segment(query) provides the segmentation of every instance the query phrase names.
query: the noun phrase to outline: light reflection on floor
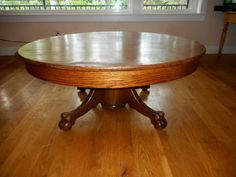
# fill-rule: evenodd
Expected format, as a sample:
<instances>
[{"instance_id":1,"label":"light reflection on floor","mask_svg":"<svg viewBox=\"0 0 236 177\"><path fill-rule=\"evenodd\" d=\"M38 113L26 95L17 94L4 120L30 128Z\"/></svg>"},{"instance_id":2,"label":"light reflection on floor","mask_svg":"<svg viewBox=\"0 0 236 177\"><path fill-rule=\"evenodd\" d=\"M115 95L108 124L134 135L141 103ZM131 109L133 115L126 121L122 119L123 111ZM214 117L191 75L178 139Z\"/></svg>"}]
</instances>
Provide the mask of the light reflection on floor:
<instances>
[{"instance_id":1,"label":"light reflection on floor","mask_svg":"<svg viewBox=\"0 0 236 177\"><path fill-rule=\"evenodd\" d=\"M11 103L9 96L8 97L6 89L0 89L0 106L4 109L5 109L9 110L11 107L12 106Z\"/></svg>"}]
</instances>

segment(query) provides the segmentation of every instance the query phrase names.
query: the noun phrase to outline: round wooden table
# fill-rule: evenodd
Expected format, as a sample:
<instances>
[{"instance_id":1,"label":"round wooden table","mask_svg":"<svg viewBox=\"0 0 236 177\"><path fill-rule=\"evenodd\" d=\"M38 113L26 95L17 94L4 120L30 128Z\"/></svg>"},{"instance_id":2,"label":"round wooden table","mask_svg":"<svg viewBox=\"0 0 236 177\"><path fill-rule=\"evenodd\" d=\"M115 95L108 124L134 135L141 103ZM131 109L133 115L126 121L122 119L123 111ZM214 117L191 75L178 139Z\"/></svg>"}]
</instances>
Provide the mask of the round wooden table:
<instances>
[{"instance_id":1,"label":"round wooden table","mask_svg":"<svg viewBox=\"0 0 236 177\"><path fill-rule=\"evenodd\" d=\"M108 109L118 109L123 107L127 104L132 108L149 118L154 126L161 129L167 127L167 122L162 111L156 111L148 107L140 98L135 89L166 81L177 79L185 76L195 71L198 66L199 59L205 52L205 47L199 43L195 41L179 37L163 34L139 32L126 32L119 31L115 32L93 32L73 34L52 37L35 41L25 45L19 49L18 53L24 60L28 72L37 78L62 85L75 86L82 89L89 88L90 92L80 106L74 110L62 113L59 128L65 131L70 130L77 119L99 104Z\"/></svg>"}]
</instances>

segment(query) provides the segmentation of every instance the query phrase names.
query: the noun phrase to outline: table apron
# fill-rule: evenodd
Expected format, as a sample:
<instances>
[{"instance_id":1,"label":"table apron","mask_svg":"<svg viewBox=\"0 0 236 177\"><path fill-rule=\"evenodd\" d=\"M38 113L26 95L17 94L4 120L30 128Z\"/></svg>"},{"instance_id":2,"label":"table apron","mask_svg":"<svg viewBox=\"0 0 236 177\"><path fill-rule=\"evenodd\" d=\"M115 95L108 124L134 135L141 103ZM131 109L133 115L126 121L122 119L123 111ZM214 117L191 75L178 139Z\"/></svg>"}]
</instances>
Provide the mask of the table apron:
<instances>
[{"instance_id":1,"label":"table apron","mask_svg":"<svg viewBox=\"0 0 236 177\"><path fill-rule=\"evenodd\" d=\"M155 84L156 83L178 79L195 71L198 65L199 60L192 60L192 61L180 64L178 64L166 67L159 67L161 66L146 68L148 69L124 70L107 71L105 70L90 71L74 70L67 70L48 66L40 65L33 64L25 62L28 72L32 75L40 79L63 85L71 86L75 86L85 88L126 88L137 87Z\"/></svg>"}]
</instances>

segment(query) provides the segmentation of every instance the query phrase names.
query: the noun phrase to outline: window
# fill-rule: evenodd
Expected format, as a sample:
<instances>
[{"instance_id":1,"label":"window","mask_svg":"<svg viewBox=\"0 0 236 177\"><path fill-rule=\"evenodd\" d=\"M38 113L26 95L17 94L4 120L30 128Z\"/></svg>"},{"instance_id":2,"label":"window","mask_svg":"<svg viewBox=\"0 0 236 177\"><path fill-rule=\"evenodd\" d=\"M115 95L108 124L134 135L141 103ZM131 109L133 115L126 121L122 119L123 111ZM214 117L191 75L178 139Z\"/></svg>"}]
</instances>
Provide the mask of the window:
<instances>
[{"instance_id":1,"label":"window","mask_svg":"<svg viewBox=\"0 0 236 177\"><path fill-rule=\"evenodd\" d=\"M163 1L147 0L143 0L143 9L147 10L151 9L152 10L175 10L180 9L178 10L188 9L189 7L189 2L191 1L187 0L179 0L167 1Z\"/></svg>"},{"instance_id":2,"label":"window","mask_svg":"<svg viewBox=\"0 0 236 177\"><path fill-rule=\"evenodd\" d=\"M204 18L204 14L206 10L207 0L0 0L0 21L5 21L13 19L21 19L24 21L91 21L146 21L169 20L200 20Z\"/></svg>"},{"instance_id":3,"label":"window","mask_svg":"<svg viewBox=\"0 0 236 177\"><path fill-rule=\"evenodd\" d=\"M31 10L115 10L120 9L125 10L123 9L128 9L128 0L2 0L0 3L0 9L3 10L26 10L24 11Z\"/></svg>"},{"instance_id":4,"label":"window","mask_svg":"<svg viewBox=\"0 0 236 177\"><path fill-rule=\"evenodd\" d=\"M118 9L127 10L129 5L129 0L2 0L0 3L0 10L4 11L11 10L109 10L116 10ZM178 10L189 9L190 5L190 0L143 0L142 2L143 10ZM135 4L135 2L132 3Z\"/></svg>"}]
</instances>

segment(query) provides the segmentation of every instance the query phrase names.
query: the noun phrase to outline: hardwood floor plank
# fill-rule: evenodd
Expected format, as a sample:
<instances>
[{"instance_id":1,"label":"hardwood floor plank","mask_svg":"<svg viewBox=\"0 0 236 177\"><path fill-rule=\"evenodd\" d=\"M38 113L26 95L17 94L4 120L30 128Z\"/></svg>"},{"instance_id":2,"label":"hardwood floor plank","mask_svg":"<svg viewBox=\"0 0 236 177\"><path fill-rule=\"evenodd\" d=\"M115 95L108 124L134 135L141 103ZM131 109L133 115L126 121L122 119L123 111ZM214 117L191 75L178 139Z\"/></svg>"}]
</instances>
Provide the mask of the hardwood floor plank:
<instances>
[{"instance_id":1,"label":"hardwood floor plank","mask_svg":"<svg viewBox=\"0 0 236 177\"><path fill-rule=\"evenodd\" d=\"M19 134L18 130L19 131L27 127L24 134L21 134L20 140L16 145L14 150L12 151L10 156L5 160L5 164L2 168L5 173L2 173L3 177L6 173L6 177L9 172L13 173L20 174L20 176L29 176L30 170L24 170L25 164L28 169L35 163L38 156L38 151L40 151L42 147L48 139L48 134L52 129L52 128L56 126L59 116L57 111L58 105L62 105L64 107L63 103L63 99L58 99L57 96L62 95L63 90L63 96L68 97L64 89L60 89L60 92L57 91L59 94L52 95L48 90L50 88L53 93L55 90L55 86L49 85L45 85L41 93L41 96L37 103L35 103L35 109L32 109L30 113L25 116L24 122L22 121L18 126L12 133ZM52 102L46 100L51 98L57 102L55 104L51 104ZM74 90L74 89L68 91L70 96ZM15 168L15 163L19 164ZM35 155L31 157L31 153ZM15 158L18 161L14 161ZM40 144L42 146L37 146ZM2 147L7 147L3 145ZM56 130L58 129L53 129Z\"/></svg>"},{"instance_id":2,"label":"hardwood floor plank","mask_svg":"<svg viewBox=\"0 0 236 177\"><path fill-rule=\"evenodd\" d=\"M0 69L7 67L6 66L11 64L17 61L18 60L19 62L19 58L18 58L14 56L15 57L11 56L1 56L0 65Z\"/></svg>"},{"instance_id":3,"label":"hardwood floor plank","mask_svg":"<svg viewBox=\"0 0 236 177\"><path fill-rule=\"evenodd\" d=\"M0 85L4 84L6 82L11 78L15 76L17 73L18 72L24 70L24 69L22 61L16 60L13 58L14 61L10 62L10 64L6 64L6 67L2 67L0 70ZM5 62L3 61L1 62L3 66L5 65L2 63L6 63ZM7 63L9 62L7 61L6 61Z\"/></svg>"}]
</instances>

